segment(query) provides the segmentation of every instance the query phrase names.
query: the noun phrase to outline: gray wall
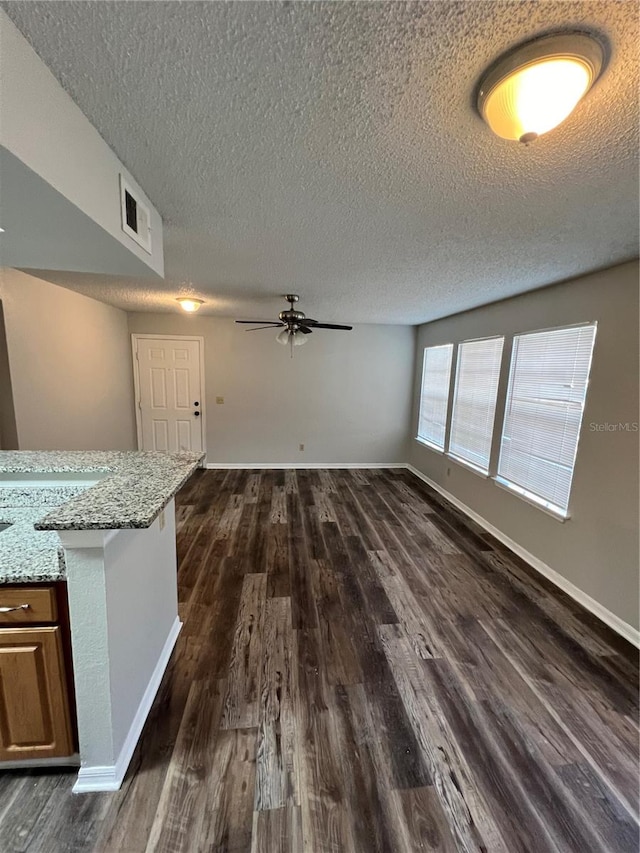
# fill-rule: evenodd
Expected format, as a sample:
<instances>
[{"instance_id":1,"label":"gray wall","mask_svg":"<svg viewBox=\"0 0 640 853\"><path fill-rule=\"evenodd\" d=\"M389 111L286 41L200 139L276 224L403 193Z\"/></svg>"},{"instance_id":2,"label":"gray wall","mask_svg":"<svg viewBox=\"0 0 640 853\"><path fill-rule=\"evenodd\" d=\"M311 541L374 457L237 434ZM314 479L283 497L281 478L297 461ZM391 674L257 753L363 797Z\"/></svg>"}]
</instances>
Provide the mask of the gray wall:
<instances>
[{"instance_id":1,"label":"gray wall","mask_svg":"<svg viewBox=\"0 0 640 853\"><path fill-rule=\"evenodd\" d=\"M13 450L18 449L18 443L9 362L2 302L0 300L0 449L7 450Z\"/></svg>"},{"instance_id":2,"label":"gray wall","mask_svg":"<svg viewBox=\"0 0 640 853\"><path fill-rule=\"evenodd\" d=\"M416 361L412 436L416 436L422 353L425 346L497 334L509 336L519 332L595 320L598 324L593 363L569 507L571 518L563 523L445 457L411 440L410 463L520 545L631 626L638 627L638 433L622 431L595 431L590 424L638 423L638 262L634 262L428 324L419 328ZM499 441L501 425L497 417L493 442ZM504 392L498 402L498 412L504 404Z\"/></svg>"},{"instance_id":3,"label":"gray wall","mask_svg":"<svg viewBox=\"0 0 640 853\"><path fill-rule=\"evenodd\" d=\"M307 345L295 349L291 360L288 349L275 343L276 330L249 332L228 319L185 315L136 313L128 315L131 333L204 336L205 344L207 439L207 461L211 463L328 463L384 463L407 462L407 430L411 409L415 330L405 326L359 325L350 332L326 330L313 332ZM214 402L219 395L225 398L222 406ZM305 444L304 452L299 451L299 444Z\"/></svg>"},{"instance_id":4,"label":"gray wall","mask_svg":"<svg viewBox=\"0 0 640 853\"><path fill-rule=\"evenodd\" d=\"M18 271L4 268L0 270L0 297L3 307L19 449L107 449L126 450L136 448L130 339L128 334L126 314L120 310Z\"/></svg>"}]
</instances>

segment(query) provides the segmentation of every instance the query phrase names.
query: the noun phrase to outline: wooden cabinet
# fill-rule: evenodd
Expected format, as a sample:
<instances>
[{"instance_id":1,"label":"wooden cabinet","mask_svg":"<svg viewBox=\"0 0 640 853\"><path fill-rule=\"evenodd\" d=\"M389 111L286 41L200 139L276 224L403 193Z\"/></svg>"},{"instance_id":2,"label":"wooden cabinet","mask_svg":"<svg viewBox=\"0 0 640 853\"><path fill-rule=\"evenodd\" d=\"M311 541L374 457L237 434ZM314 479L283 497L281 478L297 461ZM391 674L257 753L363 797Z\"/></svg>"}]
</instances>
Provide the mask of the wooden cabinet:
<instances>
[{"instance_id":1,"label":"wooden cabinet","mask_svg":"<svg viewBox=\"0 0 640 853\"><path fill-rule=\"evenodd\" d=\"M67 675L65 671L64 626L55 624L33 626L33 620L54 621L57 614L55 594L52 587L0 588L0 606L7 608L20 607L1 613L0 626L0 761L7 761L68 756L74 752L74 741L71 724ZM15 625L18 620L27 624ZM13 624L11 628L7 624L9 619Z\"/></svg>"},{"instance_id":2,"label":"wooden cabinet","mask_svg":"<svg viewBox=\"0 0 640 853\"><path fill-rule=\"evenodd\" d=\"M0 587L0 627L11 626L24 623L33 624L56 622L57 618L56 590L53 586L29 587L14 586L14 587Z\"/></svg>"}]
</instances>

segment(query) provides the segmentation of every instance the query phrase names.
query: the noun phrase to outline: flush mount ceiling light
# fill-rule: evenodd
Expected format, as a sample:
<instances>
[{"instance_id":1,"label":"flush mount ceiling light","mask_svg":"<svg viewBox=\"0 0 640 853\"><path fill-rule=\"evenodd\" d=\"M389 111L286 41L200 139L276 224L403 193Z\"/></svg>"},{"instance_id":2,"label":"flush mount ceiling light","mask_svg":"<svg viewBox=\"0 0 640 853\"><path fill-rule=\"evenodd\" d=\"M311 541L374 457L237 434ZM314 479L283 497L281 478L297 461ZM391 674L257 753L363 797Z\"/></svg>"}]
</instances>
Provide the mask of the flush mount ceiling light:
<instances>
[{"instance_id":1,"label":"flush mount ceiling light","mask_svg":"<svg viewBox=\"0 0 640 853\"><path fill-rule=\"evenodd\" d=\"M181 306L184 311L190 313L194 313L198 311L202 304L204 304L204 300L196 298L188 297L181 297L176 300Z\"/></svg>"},{"instance_id":2,"label":"flush mount ceiling light","mask_svg":"<svg viewBox=\"0 0 640 853\"><path fill-rule=\"evenodd\" d=\"M479 83L477 102L478 111L495 134L505 139L529 143L556 127L568 117L599 76L605 60L605 51L601 41L585 33L564 33L546 36L521 45L513 51L503 56L485 72Z\"/></svg>"}]
</instances>

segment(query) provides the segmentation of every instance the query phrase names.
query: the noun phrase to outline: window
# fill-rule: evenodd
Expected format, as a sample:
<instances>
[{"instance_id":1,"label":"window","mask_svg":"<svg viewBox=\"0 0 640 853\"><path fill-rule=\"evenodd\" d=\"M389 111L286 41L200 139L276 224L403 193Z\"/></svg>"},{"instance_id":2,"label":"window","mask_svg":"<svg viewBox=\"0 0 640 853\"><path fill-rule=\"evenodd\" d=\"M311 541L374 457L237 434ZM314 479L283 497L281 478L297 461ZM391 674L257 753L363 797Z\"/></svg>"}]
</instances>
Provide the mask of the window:
<instances>
[{"instance_id":1,"label":"window","mask_svg":"<svg viewBox=\"0 0 640 853\"><path fill-rule=\"evenodd\" d=\"M462 342L458 348L457 368L450 436L449 454L470 464L484 473L488 474L495 414L497 394L504 338L495 337L488 339Z\"/></svg>"},{"instance_id":2,"label":"window","mask_svg":"<svg viewBox=\"0 0 640 853\"><path fill-rule=\"evenodd\" d=\"M453 350L453 343L425 348L424 354L421 395L418 431L418 438L442 450L444 449L450 381L451 366Z\"/></svg>"},{"instance_id":3,"label":"window","mask_svg":"<svg viewBox=\"0 0 640 853\"><path fill-rule=\"evenodd\" d=\"M583 412L596 328L595 324L517 335L514 339L497 481L557 514L566 517L572 478Z\"/></svg>"}]
</instances>

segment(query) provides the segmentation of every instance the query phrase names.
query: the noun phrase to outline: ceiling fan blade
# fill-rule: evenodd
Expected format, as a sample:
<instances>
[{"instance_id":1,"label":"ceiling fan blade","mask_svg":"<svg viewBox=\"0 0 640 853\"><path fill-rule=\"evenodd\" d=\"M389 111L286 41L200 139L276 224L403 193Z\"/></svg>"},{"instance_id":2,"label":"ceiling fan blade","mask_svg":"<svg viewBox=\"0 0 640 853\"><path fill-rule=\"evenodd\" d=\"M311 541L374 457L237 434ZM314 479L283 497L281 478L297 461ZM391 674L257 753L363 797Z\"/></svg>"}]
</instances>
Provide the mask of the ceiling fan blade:
<instances>
[{"instance_id":1,"label":"ceiling fan blade","mask_svg":"<svg viewBox=\"0 0 640 853\"><path fill-rule=\"evenodd\" d=\"M252 324L250 325L261 324L279 326L283 324L279 321L271 321L257 320L253 321L247 320L236 320L235 322L238 324Z\"/></svg>"},{"instance_id":2,"label":"ceiling fan blade","mask_svg":"<svg viewBox=\"0 0 640 853\"><path fill-rule=\"evenodd\" d=\"M342 330L352 330L353 326L343 325L332 324L320 323L314 324L314 328L320 328Z\"/></svg>"},{"instance_id":3,"label":"ceiling fan blade","mask_svg":"<svg viewBox=\"0 0 640 853\"><path fill-rule=\"evenodd\" d=\"M272 329L276 327L284 326L284 324L282 323L278 323L276 324L272 324L260 326L253 328L245 330L247 332L265 329Z\"/></svg>"},{"instance_id":4,"label":"ceiling fan blade","mask_svg":"<svg viewBox=\"0 0 640 853\"><path fill-rule=\"evenodd\" d=\"M319 322L317 320L305 317L304 322L304 324L308 326L311 325L315 325Z\"/></svg>"},{"instance_id":5,"label":"ceiling fan blade","mask_svg":"<svg viewBox=\"0 0 640 853\"><path fill-rule=\"evenodd\" d=\"M299 327L299 331L306 335L312 333L312 329L309 328L305 325L300 325Z\"/></svg>"}]
</instances>

